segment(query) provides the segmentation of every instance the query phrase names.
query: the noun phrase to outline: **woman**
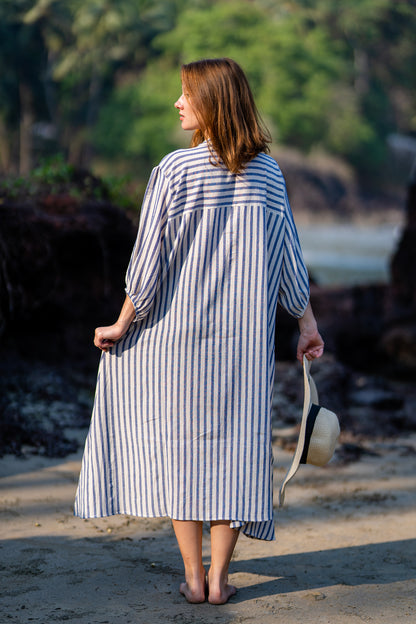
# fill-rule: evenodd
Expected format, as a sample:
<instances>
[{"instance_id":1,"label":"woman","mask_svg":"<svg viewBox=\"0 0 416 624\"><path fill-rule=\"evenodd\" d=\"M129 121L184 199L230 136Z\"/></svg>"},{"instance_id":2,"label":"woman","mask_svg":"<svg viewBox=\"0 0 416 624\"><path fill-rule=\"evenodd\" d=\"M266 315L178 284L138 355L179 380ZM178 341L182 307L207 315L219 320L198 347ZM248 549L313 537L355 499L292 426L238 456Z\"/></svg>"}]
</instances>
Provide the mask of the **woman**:
<instances>
[{"instance_id":1,"label":"woman","mask_svg":"<svg viewBox=\"0 0 416 624\"><path fill-rule=\"evenodd\" d=\"M126 299L116 324L96 329L94 343L102 351L93 416L85 450L74 512L81 517L96 517L117 514L171 518L185 566L185 581L179 588L189 602L225 603L236 590L228 582L228 567L239 533L262 539L274 539L272 494L271 399L274 374L274 333L277 302L299 319L300 334L296 357L319 358L324 348L309 302L308 279L287 197L283 177L275 161L267 155L269 138L261 126L249 86L241 68L230 59L208 59L182 66L182 94L175 104L183 130L194 131L191 148L168 154L152 172L143 203L139 231L126 276ZM202 521L211 522L211 564L207 576L202 561Z\"/></svg>"}]
</instances>

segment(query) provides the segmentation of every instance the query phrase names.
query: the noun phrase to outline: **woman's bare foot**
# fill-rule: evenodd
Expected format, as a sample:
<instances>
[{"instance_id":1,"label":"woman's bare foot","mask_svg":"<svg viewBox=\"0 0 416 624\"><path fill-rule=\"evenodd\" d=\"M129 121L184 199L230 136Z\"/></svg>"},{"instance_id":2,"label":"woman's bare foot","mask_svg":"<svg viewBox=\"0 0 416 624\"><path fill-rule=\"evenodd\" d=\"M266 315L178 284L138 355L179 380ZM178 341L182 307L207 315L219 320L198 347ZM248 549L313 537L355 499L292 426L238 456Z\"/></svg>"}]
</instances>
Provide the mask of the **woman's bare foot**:
<instances>
[{"instance_id":1,"label":"woman's bare foot","mask_svg":"<svg viewBox=\"0 0 416 624\"><path fill-rule=\"evenodd\" d=\"M208 601L210 604L214 604L218 605L225 604L237 591L236 587L227 583L209 583L208 588L209 588L208 595Z\"/></svg>"},{"instance_id":2,"label":"woman's bare foot","mask_svg":"<svg viewBox=\"0 0 416 624\"><path fill-rule=\"evenodd\" d=\"M212 604L220 605L226 603L237 591L235 587L228 584L228 572L229 566L239 534L238 530L230 527L230 521L226 520L218 520L210 522L211 540L211 564L208 573L208 601Z\"/></svg>"},{"instance_id":3,"label":"woman's bare foot","mask_svg":"<svg viewBox=\"0 0 416 624\"><path fill-rule=\"evenodd\" d=\"M184 582L180 584L179 590L181 594L185 596L186 600L190 603L200 603L205 602L207 595L205 575L205 570L203 576L196 579L189 580Z\"/></svg>"}]
</instances>

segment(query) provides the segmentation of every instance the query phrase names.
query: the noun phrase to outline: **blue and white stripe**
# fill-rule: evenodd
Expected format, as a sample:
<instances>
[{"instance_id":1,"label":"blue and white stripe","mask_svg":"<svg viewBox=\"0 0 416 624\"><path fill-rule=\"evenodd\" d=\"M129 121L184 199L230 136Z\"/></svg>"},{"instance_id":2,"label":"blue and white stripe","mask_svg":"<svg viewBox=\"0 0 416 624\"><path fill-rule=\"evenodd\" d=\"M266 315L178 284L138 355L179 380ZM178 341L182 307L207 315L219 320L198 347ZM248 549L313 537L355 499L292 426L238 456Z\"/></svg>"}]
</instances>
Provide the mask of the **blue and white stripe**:
<instances>
[{"instance_id":1,"label":"blue and white stripe","mask_svg":"<svg viewBox=\"0 0 416 624\"><path fill-rule=\"evenodd\" d=\"M82 518L124 514L146 517L167 517L182 520L227 520L251 537L274 539L272 492L271 399L274 375L274 334L276 307L278 302L296 317L302 316L309 298L308 279L286 193L283 177L275 161L264 153L255 158L240 177L210 163L206 142L196 148L177 151L165 157L152 173L144 199L138 235L126 276L126 291L135 306L136 319L123 339L101 357L93 416L85 448L74 513Z\"/></svg>"}]
</instances>

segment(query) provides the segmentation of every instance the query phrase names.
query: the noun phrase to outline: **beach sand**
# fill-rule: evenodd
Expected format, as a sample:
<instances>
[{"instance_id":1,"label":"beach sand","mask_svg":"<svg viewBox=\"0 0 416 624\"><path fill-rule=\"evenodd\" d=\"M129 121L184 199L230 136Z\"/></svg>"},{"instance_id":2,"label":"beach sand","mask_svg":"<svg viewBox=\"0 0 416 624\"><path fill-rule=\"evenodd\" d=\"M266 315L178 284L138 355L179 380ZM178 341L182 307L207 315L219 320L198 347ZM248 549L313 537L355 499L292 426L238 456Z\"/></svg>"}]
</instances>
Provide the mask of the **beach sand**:
<instances>
[{"instance_id":1,"label":"beach sand","mask_svg":"<svg viewBox=\"0 0 416 624\"><path fill-rule=\"evenodd\" d=\"M366 622L377 624L416 623L416 434L406 438L366 443L367 450L357 462L345 463L337 457L325 468L302 466L287 488L285 508L276 511L277 541L268 543L240 537L230 568L230 580L239 590L226 606L189 605L177 591L183 576L181 560L169 519L140 519L122 516L86 521L73 517L73 501L80 467L81 451L61 460L37 456L21 459L9 455L0 459L0 621L26 624L32 622L50 623L68 621L83 624L173 623L180 624L273 624L280 622L287 624L352 624ZM276 448L275 482L276 492L290 462L291 453ZM204 560L209 564L209 536L207 528L204 533ZM83 437L86 431L72 432Z\"/></svg>"}]
</instances>

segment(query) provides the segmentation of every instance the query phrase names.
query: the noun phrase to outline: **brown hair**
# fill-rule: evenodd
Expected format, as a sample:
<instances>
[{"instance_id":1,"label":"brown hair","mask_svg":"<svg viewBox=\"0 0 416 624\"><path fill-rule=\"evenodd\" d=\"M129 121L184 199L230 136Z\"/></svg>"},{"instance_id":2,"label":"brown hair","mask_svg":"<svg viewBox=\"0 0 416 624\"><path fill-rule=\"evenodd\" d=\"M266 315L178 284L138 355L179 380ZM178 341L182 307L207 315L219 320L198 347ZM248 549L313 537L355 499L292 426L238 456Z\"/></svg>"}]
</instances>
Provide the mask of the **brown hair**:
<instances>
[{"instance_id":1,"label":"brown hair","mask_svg":"<svg viewBox=\"0 0 416 624\"><path fill-rule=\"evenodd\" d=\"M236 174L241 173L245 165L261 152L268 152L271 139L268 130L262 125L247 78L239 65L233 60L227 58L205 59L183 65L181 75L184 91L189 97L201 129L194 131L190 147L198 146L204 139L209 139L208 143L214 165L224 164L229 171Z\"/></svg>"}]
</instances>

